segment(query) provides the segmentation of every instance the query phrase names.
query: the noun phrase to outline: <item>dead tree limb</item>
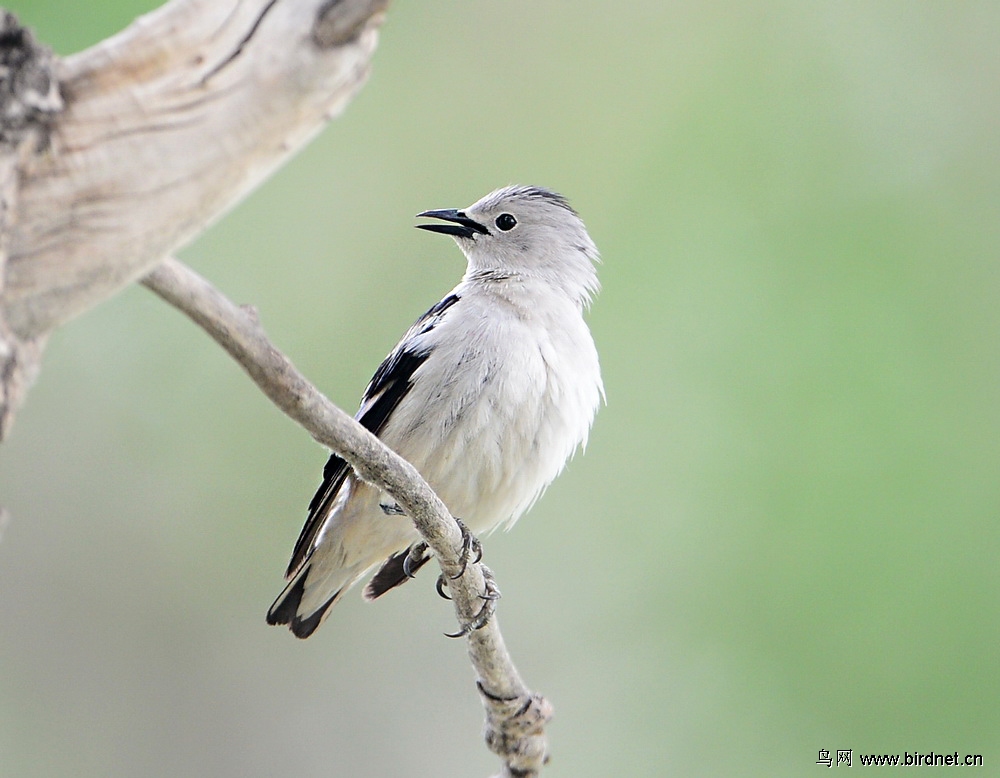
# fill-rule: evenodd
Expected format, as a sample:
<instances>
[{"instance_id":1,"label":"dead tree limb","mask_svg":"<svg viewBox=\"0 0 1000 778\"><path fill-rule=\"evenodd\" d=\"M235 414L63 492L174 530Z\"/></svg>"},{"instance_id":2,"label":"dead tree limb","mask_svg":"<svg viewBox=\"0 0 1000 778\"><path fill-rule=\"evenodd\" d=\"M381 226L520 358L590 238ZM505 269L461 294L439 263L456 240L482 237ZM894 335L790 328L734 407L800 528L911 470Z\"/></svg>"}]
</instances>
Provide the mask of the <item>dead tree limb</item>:
<instances>
[{"instance_id":1,"label":"dead tree limb","mask_svg":"<svg viewBox=\"0 0 1000 778\"><path fill-rule=\"evenodd\" d=\"M366 80L387 0L172 0L113 37L71 58L57 59L6 11L0 11L0 441L6 432L38 368L47 336L56 328L139 279L217 339L279 407L319 441L341 455L364 478L388 492L411 517L448 577L459 573L462 541L458 526L415 469L320 394L269 341L252 312L234 305L210 285L170 256L248 193L342 110ZM547 701L527 689L510 660L495 617L466 637L486 715L485 740L503 760L501 776L536 776L548 756L544 727L552 713ZM484 567L473 563L449 585L460 625L470 623L483 607Z\"/></svg>"},{"instance_id":2,"label":"dead tree limb","mask_svg":"<svg viewBox=\"0 0 1000 778\"><path fill-rule=\"evenodd\" d=\"M191 240L260 183L344 108L366 80L387 0L173 0L98 45L65 59L55 58L5 11L0 22L0 234L0 436L7 427L36 370L45 338L55 328L144 276L163 258Z\"/></svg>"},{"instance_id":3,"label":"dead tree limb","mask_svg":"<svg viewBox=\"0 0 1000 778\"><path fill-rule=\"evenodd\" d=\"M13 15L0 9L0 442L11 423L15 409L19 406L36 375L48 332L18 335L9 326L4 304L10 246L18 215L19 195L25 169L33 158L46 146L50 128L62 110L63 104L54 73L54 58L50 50L36 42L30 31L21 27Z\"/></svg>"}]
</instances>

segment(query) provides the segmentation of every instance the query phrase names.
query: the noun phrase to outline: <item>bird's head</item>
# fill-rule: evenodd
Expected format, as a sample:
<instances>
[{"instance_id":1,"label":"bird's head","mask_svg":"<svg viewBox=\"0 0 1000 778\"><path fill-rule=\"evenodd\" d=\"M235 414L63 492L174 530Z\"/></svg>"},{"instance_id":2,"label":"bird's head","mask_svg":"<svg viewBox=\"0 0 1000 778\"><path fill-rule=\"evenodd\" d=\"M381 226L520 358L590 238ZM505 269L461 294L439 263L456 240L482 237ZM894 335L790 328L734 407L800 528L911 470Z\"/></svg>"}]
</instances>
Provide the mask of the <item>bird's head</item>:
<instances>
[{"instance_id":1,"label":"bird's head","mask_svg":"<svg viewBox=\"0 0 1000 778\"><path fill-rule=\"evenodd\" d=\"M518 279L543 282L562 292L581 305L586 305L599 288L595 267L599 254L580 217L563 196L546 189L530 186L509 186L492 192L467 208L425 211L417 216L439 219L442 223L420 224L419 228L453 236L466 256L469 266L468 277L490 280Z\"/></svg>"}]
</instances>

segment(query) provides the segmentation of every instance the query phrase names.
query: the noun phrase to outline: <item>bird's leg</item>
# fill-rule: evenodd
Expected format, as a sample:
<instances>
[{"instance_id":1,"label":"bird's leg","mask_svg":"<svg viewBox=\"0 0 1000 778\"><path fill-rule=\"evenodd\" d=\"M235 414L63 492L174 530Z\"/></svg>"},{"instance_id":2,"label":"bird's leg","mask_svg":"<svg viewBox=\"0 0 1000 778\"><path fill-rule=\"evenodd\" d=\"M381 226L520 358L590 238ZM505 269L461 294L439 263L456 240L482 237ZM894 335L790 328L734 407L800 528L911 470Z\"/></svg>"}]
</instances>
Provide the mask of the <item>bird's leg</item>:
<instances>
[{"instance_id":1,"label":"bird's leg","mask_svg":"<svg viewBox=\"0 0 1000 778\"><path fill-rule=\"evenodd\" d=\"M484 565L480 565L484 577L485 589L484 593L478 596L484 601L480 611L456 633L445 633L448 638L460 638L484 627L495 612L501 594L490 569Z\"/></svg>"},{"instance_id":2,"label":"bird's leg","mask_svg":"<svg viewBox=\"0 0 1000 778\"><path fill-rule=\"evenodd\" d=\"M495 611L497 602L501 595L491 571L484 565L480 565L484 578L485 591L479 596L484 602L478 613L456 633L446 633L447 637L458 638L463 637L485 626ZM455 580L464 575L469 563L480 564L482 557L482 547L480 542L460 519L455 518L462 534L462 548L459 559L460 571L449 579ZM451 599L444 590L448 583L443 573L438 579L436 587L439 595L447 599Z\"/></svg>"},{"instance_id":3,"label":"bird's leg","mask_svg":"<svg viewBox=\"0 0 1000 778\"><path fill-rule=\"evenodd\" d=\"M427 543L422 540L411 545L406 556L403 561L402 568L403 572L406 577L411 579L415 577L416 571L425 560L425 554L428 548Z\"/></svg>"},{"instance_id":4,"label":"bird's leg","mask_svg":"<svg viewBox=\"0 0 1000 778\"><path fill-rule=\"evenodd\" d=\"M474 564L481 562L482 557L482 547L480 541L471 532L461 519L454 518L462 533L462 550L459 559L461 567L460 571L452 577L453 580L459 578L464 574L471 557L475 554L475 558L471 560Z\"/></svg>"}]
</instances>

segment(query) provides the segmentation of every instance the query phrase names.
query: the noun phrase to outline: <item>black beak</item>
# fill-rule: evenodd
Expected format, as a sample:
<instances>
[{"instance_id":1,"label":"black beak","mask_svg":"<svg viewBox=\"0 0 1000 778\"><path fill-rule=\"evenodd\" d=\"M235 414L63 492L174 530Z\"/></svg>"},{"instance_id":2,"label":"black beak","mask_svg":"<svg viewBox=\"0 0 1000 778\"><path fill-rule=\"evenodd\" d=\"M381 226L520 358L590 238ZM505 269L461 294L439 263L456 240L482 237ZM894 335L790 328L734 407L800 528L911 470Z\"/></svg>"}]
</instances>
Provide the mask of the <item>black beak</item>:
<instances>
[{"instance_id":1,"label":"black beak","mask_svg":"<svg viewBox=\"0 0 1000 778\"><path fill-rule=\"evenodd\" d=\"M444 209L442 210L431 210L423 212L417 215L418 218L426 217L439 219L451 223L445 224L424 224L414 225L418 228L453 236L469 239L473 238L476 233L489 234L488 229L467 216L461 211L453 209Z\"/></svg>"}]
</instances>

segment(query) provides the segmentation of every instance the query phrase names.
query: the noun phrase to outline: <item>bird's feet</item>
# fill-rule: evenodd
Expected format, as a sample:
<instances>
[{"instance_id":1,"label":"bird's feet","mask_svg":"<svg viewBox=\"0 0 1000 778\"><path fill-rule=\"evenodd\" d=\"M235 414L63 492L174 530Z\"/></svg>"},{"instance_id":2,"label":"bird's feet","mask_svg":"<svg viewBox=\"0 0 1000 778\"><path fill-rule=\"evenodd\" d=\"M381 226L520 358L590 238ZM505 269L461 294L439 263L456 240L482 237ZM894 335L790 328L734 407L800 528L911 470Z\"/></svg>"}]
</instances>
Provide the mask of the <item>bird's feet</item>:
<instances>
[{"instance_id":1,"label":"bird's feet","mask_svg":"<svg viewBox=\"0 0 1000 778\"><path fill-rule=\"evenodd\" d=\"M473 564L479 563L482 558L482 547L480 542L464 523L461 519L454 518L462 534L462 549L459 557L460 569L458 573L451 578L454 580L460 578L465 572L470 559L474 555L475 558L471 560Z\"/></svg>"},{"instance_id":2,"label":"bird's feet","mask_svg":"<svg viewBox=\"0 0 1000 778\"><path fill-rule=\"evenodd\" d=\"M436 591L440 597L447 600L452 600L451 596L447 593L448 580L442 572L438 577L436 583Z\"/></svg>"},{"instance_id":3,"label":"bird's feet","mask_svg":"<svg viewBox=\"0 0 1000 778\"><path fill-rule=\"evenodd\" d=\"M493 615L496 609L501 594L490 569L484 565L480 565L483 574L485 587L484 592L478 596L484 602L477 614L469 621L462 625L460 630L455 633L445 633L448 638L461 638L484 627ZM442 588L448 584L441 575L437 583L438 593L442 596L448 598Z\"/></svg>"},{"instance_id":4,"label":"bird's feet","mask_svg":"<svg viewBox=\"0 0 1000 778\"><path fill-rule=\"evenodd\" d=\"M402 570L405 576L410 579L414 578L417 570L427 561L426 552L428 547L426 542L420 541L411 545L402 564Z\"/></svg>"}]
</instances>

